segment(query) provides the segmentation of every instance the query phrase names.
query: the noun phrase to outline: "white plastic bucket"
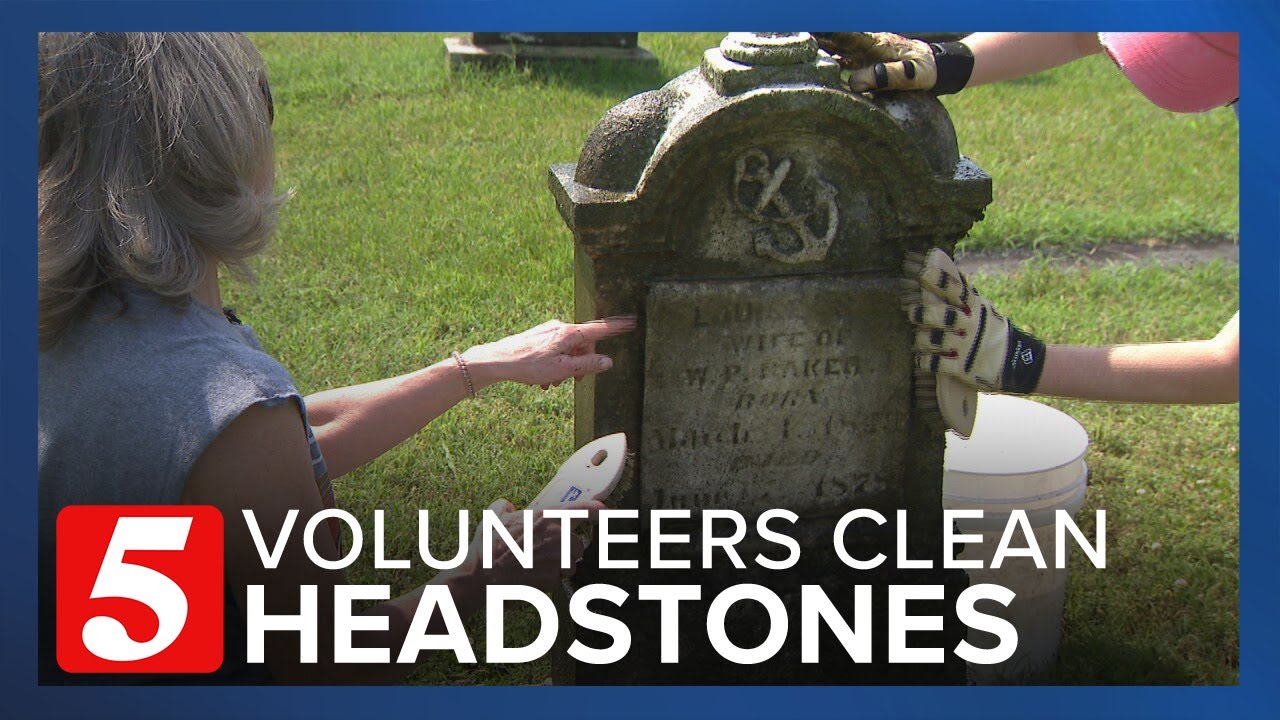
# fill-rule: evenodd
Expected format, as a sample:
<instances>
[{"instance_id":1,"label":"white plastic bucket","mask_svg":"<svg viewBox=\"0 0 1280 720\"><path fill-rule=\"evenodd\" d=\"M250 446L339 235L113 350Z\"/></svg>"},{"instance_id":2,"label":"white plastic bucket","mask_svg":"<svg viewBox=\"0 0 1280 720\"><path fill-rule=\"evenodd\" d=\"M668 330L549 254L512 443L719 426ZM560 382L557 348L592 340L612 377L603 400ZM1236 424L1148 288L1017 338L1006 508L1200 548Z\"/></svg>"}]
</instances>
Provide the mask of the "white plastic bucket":
<instances>
[{"instance_id":1,"label":"white plastic bucket","mask_svg":"<svg viewBox=\"0 0 1280 720\"><path fill-rule=\"evenodd\" d=\"M1023 679L1048 669L1056 661L1068 571L1052 567L1056 556L1054 514L1060 508L1075 516L1086 498L1088 470L1084 457L1090 439L1080 423L1058 410L1020 397L980 394L974 428L969 440L948 432L944 468L944 508L984 510L984 518L958 520L961 533L982 535L982 543L968 543L959 558L982 561L983 569L967 569L972 584L991 583L1009 588L1017 595L1007 608L993 601L980 601L978 611L1007 619L1018 631L1018 647L1013 656L1001 664L969 666L969 680L981 684ZM997 570L988 567L1013 509L1026 511L1048 569L1038 569L1031 557L1006 558ZM970 630L968 642L982 648L994 647L996 638L988 633ZM1014 546L1023 546L1015 535Z\"/></svg>"}]
</instances>

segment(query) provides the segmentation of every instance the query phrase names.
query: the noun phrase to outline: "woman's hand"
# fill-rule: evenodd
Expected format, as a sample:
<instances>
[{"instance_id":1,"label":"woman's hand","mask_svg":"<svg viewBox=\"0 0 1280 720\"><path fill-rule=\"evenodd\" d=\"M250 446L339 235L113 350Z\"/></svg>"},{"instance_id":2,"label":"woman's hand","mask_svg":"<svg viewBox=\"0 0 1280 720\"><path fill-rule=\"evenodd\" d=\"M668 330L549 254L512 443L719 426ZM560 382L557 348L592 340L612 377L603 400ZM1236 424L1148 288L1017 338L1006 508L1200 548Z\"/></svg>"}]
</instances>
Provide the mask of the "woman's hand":
<instances>
[{"instance_id":1,"label":"woman's hand","mask_svg":"<svg viewBox=\"0 0 1280 720\"><path fill-rule=\"evenodd\" d=\"M851 73L849 82L852 92L862 92L878 90L932 90L939 76L933 48L927 43L886 32L836 32L814 34L819 46Z\"/></svg>"},{"instance_id":2,"label":"woman's hand","mask_svg":"<svg viewBox=\"0 0 1280 720\"><path fill-rule=\"evenodd\" d=\"M517 335L510 336L494 342L474 347L462 354L478 390L497 381L508 380L546 388L558 385L571 377L577 379L612 368L612 358L595 353L596 341L635 330L636 320L635 316L617 316L580 324L567 324L557 320L549 321Z\"/></svg>"},{"instance_id":3,"label":"woman's hand","mask_svg":"<svg viewBox=\"0 0 1280 720\"><path fill-rule=\"evenodd\" d=\"M1046 344L1013 325L984 297L980 295L943 249L933 248L925 255L908 254L904 261L904 272L907 278L903 308L916 330L915 355L917 368L956 377L962 383L981 390L1025 394L1035 391L1045 364Z\"/></svg>"},{"instance_id":4,"label":"woman's hand","mask_svg":"<svg viewBox=\"0 0 1280 720\"><path fill-rule=\"evenodd\" d=\"M889 90L925 90L941 95L958 92L969 83L974 66L973 53L965 42L928 43L887 32L838 32L834 33L813 33L819 46L850 72L849 87L854 92Z\"/></svg>"},{"instance_id":5,"label":"woman's hand","mask_svg":"<svg viewBox=\"0 0 1280 720\"><path fill-rule=\"evenodd\" d=\"M408 374L351 387L322 392L305 398L309 418L333 478L372 460L414 434L465 397L471 389L478 390L504 379L546 387L609 369L612 359L595 353L595 341L633 330L637 323L633 316L609 318L577 325L551 321L520 334L469 349L462 355L468 372L463 375L452 357ZM471 385L463 382L469 374Z\"/></svg>"},{"instance_id":6,"label":"woman's hand","mask_svg":"<svg viewBox=\"0 0 1280 720\"><path fill-rule=\"evenodd\" d=\"M484 585L507 584L527 585L545 591L551 591L558 587L562 578L572 576L585 550L585 543L576 533L570 532L570 561L567 568L562 567L561 553L562 547L561 520L544 517L542 510L533 512L532 549L531 568L524 568L503 540L495 537L492 546L493 555L491 568L483 569L483 524L478 524L466 559L457 571L479 580ZM506 529L518 543L523 543L524 531L524 513L518 510L508 500L503 499L493 502L489 509L500 517ZM607 506L598 501L579 501L558 506L554 509L585 510L593 514Z\"/></svg>"}]
</instances>

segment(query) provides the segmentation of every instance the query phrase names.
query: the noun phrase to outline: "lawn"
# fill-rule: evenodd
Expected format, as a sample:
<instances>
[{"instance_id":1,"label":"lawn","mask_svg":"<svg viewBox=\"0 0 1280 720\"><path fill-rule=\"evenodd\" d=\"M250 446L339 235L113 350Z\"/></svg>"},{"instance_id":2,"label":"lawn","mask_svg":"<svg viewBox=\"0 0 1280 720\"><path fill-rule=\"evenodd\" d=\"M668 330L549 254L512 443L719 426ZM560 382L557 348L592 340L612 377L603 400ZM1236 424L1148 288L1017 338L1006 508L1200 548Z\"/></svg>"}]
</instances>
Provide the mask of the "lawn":
<instances>
[{"instance_id":1,"label":"lawn","mask_svg":"<svg viewBox=\"0 0 1280 720\"><path fill-rule=\"evenodd\" d=\"M1045 73L1011 82L973 88L943 99L953 117L962 150L993 176L995 201L967 241L968 249L1056 246L1076 247L1102 241L1200 241L1238 238L1238 131L1233 110L1220 109L1197 115L1166 113L1137 93L1106 56L1098 55Z\"/></svg>"},{"instance_id":2,"label":"lawn","mask_svg":"<svg viewBox=\"0 0 1280 720\"><path fill-rule=\"evenodd\" d=\"M400 374L448 356L448 352L572 313L572 243L545 185L548 164L575 160L588 131L608 108L693 66L719 34L641 34L641 42L662 60L656 73L615 66L446 74L440 35L254 35L269 64L277 111L277 184L294 190L276 247L258 265L258 284L233 283L226 295L307 392ZM1090 504L1108 509L1109 568L1072 573L1061 660L1051 682L1231 683L1237 679L1237 409L1231 407L1167 408L1055 403L1080 419L1092 436ZM1182 118L1150 108L1101 57L1029 81L968 91L948 100L964 151L994 176L996 199L968 242L971 248L1067 246L1102 240L1235 238L1237 231L1235 122L1228 111ZM374 507L392 507L388 556L409 557L416 548L414 509L482 508L499 496L527 503L572 449L572 390L500 386L452 411L421 434L337 483L340 502L367 521ZM1115 267L1062 271L1034 263L1011 275L974 279L1001 309L1034 331L1062 342L1144 341L1212 335L1235 309L1239 271L1231 264L1179 269ZM414 683L524 683L546 678L548 665L460 667L439 659L416 672ZM421 571L377 578L366 562L352 571L353 582L394 582L401 590L430 577Z\"/></svg>"},{"instance_id":3,"label":"lawn","mask_svg":"<svg viewBox=\"0 0 1280 720\"><path fill-rule=\"evenodd\" d=\"M1092 518L1094 508L1107 510L1107 568L1096 570L1077 552L1070 574L1059 665L1043 682L1098 684L1235 683L1238 675L1238 503L1239 459L1237 406L1144 406L1055 400L1048 402L1077 418L1090 434L1090 489L1082 517ZM1238 302L1238 266L1214 263L1174 271L1153 266L1118 265L1090 270L1062 270L1031 262L1015 275L973 279L984 295L1000 299L999 308L1031 332L1081 345L1211 337L1230 316Z\"/></svg>"}]
</instances>

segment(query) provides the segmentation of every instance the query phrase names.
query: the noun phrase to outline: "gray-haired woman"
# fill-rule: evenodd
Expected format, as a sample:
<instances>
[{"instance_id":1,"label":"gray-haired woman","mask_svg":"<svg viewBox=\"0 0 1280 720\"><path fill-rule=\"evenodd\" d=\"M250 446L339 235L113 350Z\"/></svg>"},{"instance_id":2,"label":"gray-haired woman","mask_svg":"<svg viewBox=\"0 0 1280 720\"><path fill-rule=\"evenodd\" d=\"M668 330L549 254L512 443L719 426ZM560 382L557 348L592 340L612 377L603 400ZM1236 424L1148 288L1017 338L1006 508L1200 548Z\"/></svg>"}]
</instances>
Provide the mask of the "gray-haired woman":
<instances>
[{"instance_id":1,"label":"gray-haired woman","mask_svg":"<svg viewBox=\"0 0 1280 720\"><path fill-rule=\"evenodd\" d=\"M276 538L290 509L307 517L334 503L331 481L394 447L461 400L504 379L546 387L608 369L612 360L595 352L595 341L632 329L634 320L622 317L576 325L553 321L399 377L302 397L286 370L262 350L253 332L220 304L218 267L239 271L269 243L283 198L273 194L272 99L261 57L248 39L238 34L58 34L39 38L39 461L42 681L57 681L52 611L54 527L58 511L71 504L203 504L217 506L226 518L227 658L217 678L226 681L342 682L395 680L409 671L406 665L332 665L332 602L325 590L344 582L342 571L321 570L307 559L295 532L277 569L265 571L240 509L252 508L266 538ZM458 569L441 573L431 582L449 585L463 616L478 609L486 583L517 583L549 588L560 579L558 524L537 516L534 569L525 570L508 554L499 554L492 569L481 569L474 551ZM267 632L265 667L246 663L243 617L246 586L267 584L266 614L297 614L300 585L320 585L320 664L301 665L297 635ZM412 618L420 590L380 604L368 613L385 617L386 631L364 633L371 646L398 648ZM517 534L521 518L505 500L492 506ZM338 557L337 532L316 541L323 555ZM599 502L566 506L596 510Z\"/></svg>"}]
</instances>

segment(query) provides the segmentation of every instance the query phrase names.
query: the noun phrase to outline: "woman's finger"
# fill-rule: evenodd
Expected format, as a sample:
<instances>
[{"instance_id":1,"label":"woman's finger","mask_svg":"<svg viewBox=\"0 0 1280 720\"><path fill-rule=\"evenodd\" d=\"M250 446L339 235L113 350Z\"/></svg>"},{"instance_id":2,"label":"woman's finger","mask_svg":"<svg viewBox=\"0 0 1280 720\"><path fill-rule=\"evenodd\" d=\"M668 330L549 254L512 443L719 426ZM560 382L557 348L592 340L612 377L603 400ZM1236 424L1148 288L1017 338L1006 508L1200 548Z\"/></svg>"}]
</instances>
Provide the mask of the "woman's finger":
<instances>
[{"instance_id":1,"label":"woman's finger","mask_svg":"<svg viewBox=\"0 0 1280 720\"><path fill-rule=\"evenodd\" d=\"M936 328L917 329L915 340L915 350L919 352L934 353L949 357L955 357L961 354L964 337L955 331Z\"/></svg>"},{"instance_id":2,"label":"woman's finger","mask_svg":"<svg viewBox=\"0 0 1280 720\"><path fill-rule=\"evenodd\" d=\"M584 376L606 371L612 367L613 361L608 356L596 354L580 355L573 355L563 354L556 359L556 367L561 379L557 383L572 377Z\"/></svg>"},{"instance_id":3,"label":"woman's finger","mask_svg":"<svg viewBox=\"0 0 1280 720\"><path fill-rule=\"evenodd\" d=\"M585 525L594 525L598 520L599 512L607 508L604 502L594 500L580 500L556 505L547 509L564 510L583 510L587 511L586 517L569 520L571 529L575 531Z\"/></svg>"},{"instance_id":4,"label":"woman's finger","mask_svg":"<svg viewBox=\"0 0 1280 720\"><path fill-rule=\"evenodd\" d=\"M572 523L575 528L582 524L595 524L598 519L599 510L608 509L604 502L596 500L580 500L578 501L557 505L555 509L582 510L587 510L588 514L586 518L573 520Z\"/></svg>"},{"instance_id":5,"label":"woman's finger","mask_svg":"<svg viewBox=\"0 0 1280 720\"><path fill-rule=\"evenodd\" d=\"M917 328L942 329L957 329L963 334L966 317L961 310L945 302L930 293L924 293L921 301L907 308L908 317Z\"/></svg>"},{"instance_id":6,"label":"woman's finger","mask_svg":"<svg viewBox=\"0 0 1280 720\"><path fill-rule=\"evenodd\" d=\"M953 261L942 249L934 248L928 253L918 278L920 286L937 297L958 308L969 308L970 289L966 278Z\"/></svg>"},{"instance_id":7,"label":"woman's finger","mask_svg":"<svg viewBox=\"0 0 1280 720\"><path fill-rule=\"evenodd\" d=\"M614 316L566 327L575 331L571 336L575 338L574 346L584 342L591 342L633 331L637 326L637 318L633 315Z\"/></svg>"},{"instance_id":8,"label":"woman's finger","mask_svg":"<svg viewBox=\"0 0 1280 720\"><path fill-rule=\"evenodd\" d=\"M944 354L929 352L915 352L915 367L921 370L926 370L930 372L947 374L959 377L967 384L972 384L964 378L964 374L956 365L964 360L958 356L954 357Z\"/></svg>"},{"instance_id":9,"label":"woman's finger","mask_svg":"<svg viewBox=\"0 0 1280 720\"><path fill-rule=\"evenodd\" d=\"M569 351L570 356L577 356L595 354L596 343L593 341L589 341L580 344ZM575 373L573 377L576 382L586 376L580 373Z\"/></svg>"}]
</instances>

